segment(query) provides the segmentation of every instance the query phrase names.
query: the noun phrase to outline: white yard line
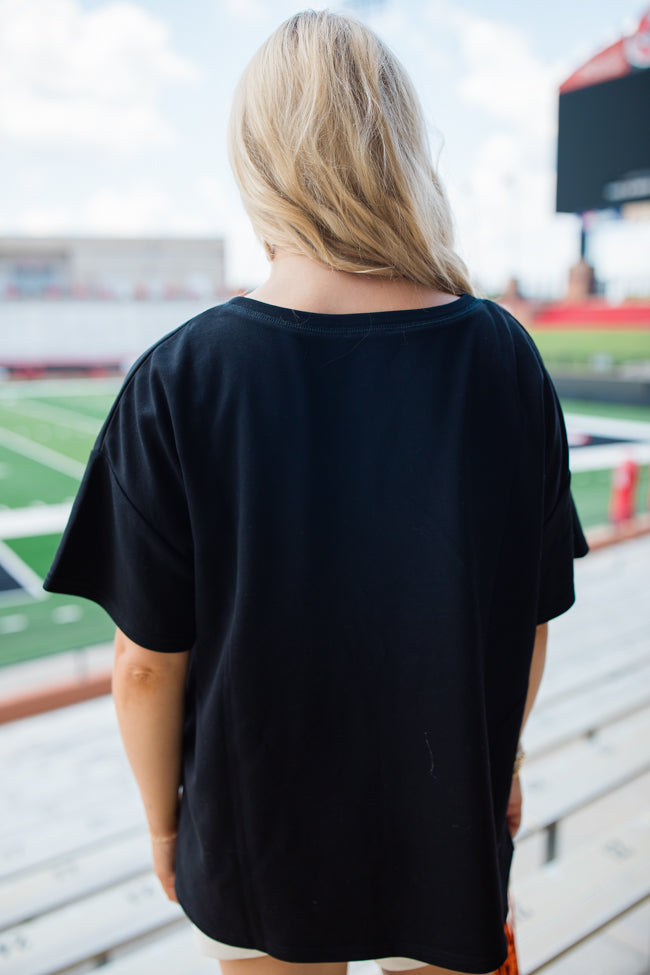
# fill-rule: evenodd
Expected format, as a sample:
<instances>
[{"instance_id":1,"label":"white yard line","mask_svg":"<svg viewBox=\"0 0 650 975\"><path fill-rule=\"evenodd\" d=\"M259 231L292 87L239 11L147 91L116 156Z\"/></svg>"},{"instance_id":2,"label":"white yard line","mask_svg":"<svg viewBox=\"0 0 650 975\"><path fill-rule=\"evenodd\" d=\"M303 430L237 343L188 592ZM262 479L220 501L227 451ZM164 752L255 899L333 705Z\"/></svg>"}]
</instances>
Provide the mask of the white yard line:
<instances>
[{"instance_id":1,"label":"white yard line","mask_svg":"<svg viewBox=\"0 0 650 975\"><path fill-rule=\"evenodd\" d=\"M47 594L42 587L42 579L10 548L0 540L0 562L7 570L33 598L40 600L47 598Z\"/></svg>"},{"instance_id":2,"label":"white yard line","mask_svg":"<svg viewBox=\"0 0 650 975\"><path fill-rule=\"evenodd\" d=\"M17 381L0 384L0 399L12 399L24 397L31 399L36 396L58 396L67 397L77 395L81 396L115 394L119 389L123 380L119 378L113 378L30 380Z\"/></svg>"},{"instance_id":3,"label":"white yard line","mask_svg":"<svg viewBox=\"0 0 650 975\"><path fill-rule=\"evenodd\" d=\"M636 442L570 448L570 468L574 472L606 469L615 467L629 457L633 459L639 464L650 464L650 423L602 417L583 414L569 414L564 415L568 432L592 434L596 436L630 438Z\"/></svg>"},{"instance_id":4,"label":"white yard line","mask_svg":"<svg viewBox=\"0 0 650 975\"><path fill-rule=\"evenodd\" d=\"M636 439L650 441L650 422L636 421L583 414L566 413L565 418L567 430L589 433L596 435Z\"/></svg>"},{"instance_id":5,"label":"white yard line","mask_svg":"<svg viewBox=\"0 0 650 975\"><path fill-rule=\"evenodd\" d=\"M68 520L73 502L65 502L60 504L44 505L38 505L17 509L10 509L0 510L0 539L6 539L28 537L58 533L63 531Z\"/></svg>"},{"instance_id":6,"label":"white yard line","mask_svg":"<svg viewBox=\"0 0 650 975\"><path fill-rule=\"evenodd\" d=\"M94 420L89 417L68 408L46 404L35 401L26 400L22 402L9 403L6 408L13 412L55 424L63 425L87 434L97 435L102 423L101 419Z\"/></svg>"},{"instance_id":7,"label":"white yard line","mask_svg":"<svg viewBox=\"0 0 650 975\"><path fill-rule=\"evenodd\" d=\"M612 469L628 458L632 458L638 464L642 465L650 463L650 443L624 443L618 444L578 448L570 448L569 465L572 472Z\"/></svg>"},{"instance_id":8,"label":"white yard line","mask_svg":"<svg viewBox=\"0 0 650 975\"><path fill-rule=\"evenodd\" d=\"M82 478L86 465L74 460L43 445L34 442L18 434L0 427L0 444L13 452L24 456L52 469L56 470L77 480Z\"/></svg>"}]
</instances>

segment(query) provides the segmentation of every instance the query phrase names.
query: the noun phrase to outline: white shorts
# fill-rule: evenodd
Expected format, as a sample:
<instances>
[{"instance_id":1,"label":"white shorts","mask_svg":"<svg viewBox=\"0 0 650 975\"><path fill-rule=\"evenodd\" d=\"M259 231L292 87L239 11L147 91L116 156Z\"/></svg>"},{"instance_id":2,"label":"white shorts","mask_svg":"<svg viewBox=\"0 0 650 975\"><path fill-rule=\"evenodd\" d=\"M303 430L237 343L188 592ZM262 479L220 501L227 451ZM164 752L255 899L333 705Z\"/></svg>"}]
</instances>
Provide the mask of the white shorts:
<instances>
[{"instance_id":1,"label":"white shorts","mask_svg":"<svg viewBox=\"0 0 650 975\"><path fill-rule=\"evenodd\" d=\"M235 947L210 938L193 925L195 941L201 954L219 960L230 960L249 959L266 956L266 953L259 950ZM385 971L398 972L407 971L425 966L426 962L400 957L374 959Z\"/></svg>"}]
</instances>

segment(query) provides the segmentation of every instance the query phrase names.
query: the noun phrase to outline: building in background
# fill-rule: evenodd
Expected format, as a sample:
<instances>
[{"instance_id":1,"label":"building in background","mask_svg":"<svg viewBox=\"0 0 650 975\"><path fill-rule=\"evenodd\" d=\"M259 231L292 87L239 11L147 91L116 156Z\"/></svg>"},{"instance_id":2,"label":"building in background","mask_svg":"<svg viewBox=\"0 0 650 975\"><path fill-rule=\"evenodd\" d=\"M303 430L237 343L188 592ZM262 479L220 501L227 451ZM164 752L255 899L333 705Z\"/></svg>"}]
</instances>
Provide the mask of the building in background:
<instances>
[{"instance_id":1,"label":"building in background","mask_svg":"<svg viewBox=\"0 0 650 975\"><path fill-rule=\"evenodd\" d=\"M0 298L10 299L35 298L88 298L127 300L224 297L226 293L224 262L224 240L218 239L148 238L16 237L0 237Z\"/></svg>"}]
</instances>

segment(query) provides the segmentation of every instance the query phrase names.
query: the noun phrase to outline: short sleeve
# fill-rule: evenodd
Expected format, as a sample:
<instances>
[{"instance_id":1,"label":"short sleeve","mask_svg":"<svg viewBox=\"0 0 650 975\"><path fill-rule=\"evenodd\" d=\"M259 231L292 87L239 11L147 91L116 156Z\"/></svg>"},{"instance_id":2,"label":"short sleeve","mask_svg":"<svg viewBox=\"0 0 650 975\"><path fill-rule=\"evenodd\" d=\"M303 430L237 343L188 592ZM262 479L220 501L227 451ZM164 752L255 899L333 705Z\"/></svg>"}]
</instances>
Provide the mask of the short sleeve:
<instances>
[{"instance_id":1,"label":"short sleeve","mask_svg":"<svg viewBox=\"0 0 650 975\"><path fill-rule=\"evenodd\" d=\"M544 521L543 526L537 624L543 623L566 612L573 604L575 600L573 563L575 558L583 557L589 550L580 522L570 488L569 454L565 423L558 397L549 375L545 373L545 407L544 412L545 434Z\"/></svg>"},{"instance_id":2,"label":"short sleeve","mask_svg":"<svg viewBox=\"0 0 650 975\"><path fill-rule=\"evenodd\" d=\"M164 652L189 650L195 641L193 554L188 511L174 445L173 429L166 398L146 364L126 381L93 450L53 563L44 582L45 590L85 597L101 605L129 638L145 648Z\"/></svg>"}]
</instances>

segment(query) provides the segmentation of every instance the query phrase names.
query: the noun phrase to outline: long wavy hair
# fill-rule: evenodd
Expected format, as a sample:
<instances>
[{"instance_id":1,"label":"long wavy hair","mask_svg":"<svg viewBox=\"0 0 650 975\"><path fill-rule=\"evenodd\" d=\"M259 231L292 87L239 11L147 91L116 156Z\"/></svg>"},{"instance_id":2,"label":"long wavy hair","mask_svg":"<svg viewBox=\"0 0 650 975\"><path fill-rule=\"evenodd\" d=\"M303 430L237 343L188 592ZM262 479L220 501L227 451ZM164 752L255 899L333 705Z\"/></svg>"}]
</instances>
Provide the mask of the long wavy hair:
<instances>
[{"instance_id":1,"label":"long wavy hair","mask_svg":"<svg viewBox=\"0 0 650 975\"><path fill-rule=\"evenodd\" d=\"M401 277L449 294L473 293L466 266L454 250L452 218L447 198L432 161L423 116L415 90L401 63L368 27L349 16L310 10L293 15L278 28L254 55L236 89L230 119L228 137L230 162L247 212L270 260L277 249L308 256L336 270L388 277Z\"/></svg>"}]
</instances>

